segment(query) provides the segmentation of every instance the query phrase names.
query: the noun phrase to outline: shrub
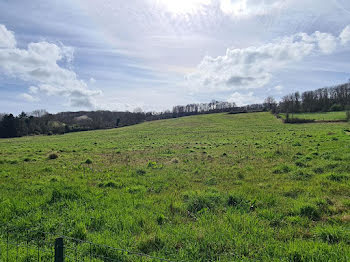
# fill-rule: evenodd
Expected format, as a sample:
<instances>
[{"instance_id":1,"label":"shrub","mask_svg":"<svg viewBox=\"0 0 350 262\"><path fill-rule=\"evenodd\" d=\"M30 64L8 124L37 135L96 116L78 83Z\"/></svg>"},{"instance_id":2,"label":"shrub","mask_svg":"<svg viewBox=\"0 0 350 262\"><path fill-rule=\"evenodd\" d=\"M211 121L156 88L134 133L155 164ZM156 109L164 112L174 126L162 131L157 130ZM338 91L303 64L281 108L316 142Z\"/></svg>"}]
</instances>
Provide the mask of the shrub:
<instances>
[{"instance_id":1,"label":"shrub","mask_svg":"<svg viewBox=\"0 0 350 262\"><path fill-rule=\"evenodd\" d=\"M346 112L346 120L350 122L350 106L348 106Z\"/></svg>"},{"instance_id":2,"label":"shrub","mask_svg":"<svg viewBox=\"0 0 350 262\"><path fill-rule=\"evenodd\" d=\"M57 159L58 157L59 156L55 153L51 153L48 158L51 160Z\"/></svg>"},{"instance_id":3,"label":"shrub","mask_svg":"<svg viewBox=\"0 0 350 262\"><path fill-rule=\"evenodd\" d=\"M330 109L330 111L342 111L343 109L342 105L338 104L333 104Z\"/></svg>"},{"instance_id":4,"label":"shrub","mask_svg":"<svg viewBox=\"0 0 350 262\"><path fill-rule=\"evenodd\" d=\"M309 119L293 118L287 118L282 122L286 123L297 124L306 123L310 123L315 122L315 119Z\"/></svg>"}]
</instances>

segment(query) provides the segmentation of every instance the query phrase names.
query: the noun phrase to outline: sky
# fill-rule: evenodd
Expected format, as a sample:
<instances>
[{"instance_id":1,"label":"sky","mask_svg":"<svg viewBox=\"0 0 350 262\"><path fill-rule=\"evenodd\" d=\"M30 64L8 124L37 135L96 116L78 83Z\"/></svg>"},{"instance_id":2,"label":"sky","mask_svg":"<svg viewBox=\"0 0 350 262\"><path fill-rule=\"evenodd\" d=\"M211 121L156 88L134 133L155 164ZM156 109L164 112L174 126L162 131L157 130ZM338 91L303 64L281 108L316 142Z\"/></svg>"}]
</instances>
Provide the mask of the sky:
<instances>
[{"instance_id":1,"label":"sky","mask_svg":"<svg viewBox=\"0 0 350 262\"><path fill-rule=\"evenodd\" d=\"M19 114L22 110L28 112L38 109L45 109L52 113L66 111L94 110L133 111L136 107L148 111L162 111L182 104L209 102L213 100L234 102L239 105L260 103L269 95L279 99L284 95L297 91L305 91L347 82L350 77L350 1L346 0L127 0L62 0L58 1L36 0L0 0L0 112Z\"/></svg>"}]
</instances>

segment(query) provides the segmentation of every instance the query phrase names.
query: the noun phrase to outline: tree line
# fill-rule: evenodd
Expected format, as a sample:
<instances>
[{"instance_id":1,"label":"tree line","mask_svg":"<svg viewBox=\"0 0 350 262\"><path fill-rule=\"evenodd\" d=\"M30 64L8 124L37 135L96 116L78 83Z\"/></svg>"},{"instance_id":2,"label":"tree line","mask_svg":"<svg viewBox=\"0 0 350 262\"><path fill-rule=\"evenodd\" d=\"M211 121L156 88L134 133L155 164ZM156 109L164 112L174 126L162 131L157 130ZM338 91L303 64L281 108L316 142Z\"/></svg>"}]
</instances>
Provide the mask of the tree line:
<instances>
[{"instance_id":1,"label":"tree line","mask_svg":"<svg viewBox=\"0 0 350 262\"><path fill-rule=\"evenodd\" d=\"M270 97L265 100L265 104L269 109L273 111L277 111L285 113L296 113L305 112L309 113L314 112L342 111L347 109L350 105L350 83L346 83L332 87L322 88L312 91L306 91L301 94L298 92L284 96L278 104Z\"/></svg>"},{"instance_id":2,"label":"tree line","mask_svg":"<svg viewBox=\"0 0 350 262\"><path fill-rule=\"evenodd\" d=\"M172 111L156 112L143 112L139 109L134 112L91 111L67 112L63 112L55 114L50 114L44 110L36 110L30 113L22 113L17 116L10 114L0 114L0 137L5 138L44 134L48 135L57 134L62 134L72 132L114 128L132 125L147 121L174 118L199 114L226 112L230 112L236 108L235 103L223 102L213 100L209 103L191 104L184 106L177 106L173 107Z\"/></svg>"},{"instance_id":3,"label":"tree line","mask_svg":"<svg viewBox=\"0 0 350 262\"><path fill-rule=\"evenodd\" d=\"M261 104L256 104L239 107L234 102L224 102L213 100L209 103L196 103L185 105L174 106L171 110L167 110L163 112L144 112L140 109L130 112L94 111L64 112L54 114L50 114L44 110L36 110L30 113L22 113L17 116L10 114L0 114L0 137L5 138L44 134L51 135L72 132L114 128L132 125L147 121L174 118L202 114L218 113L222 112L237 113L268 111L275 113L323 112L328 111L337 111L346 110L350 105L350 84L344 84L336 86L309 91L301 93L297 92L284 96L279 103L273 97L269 97Z\"/></svg>"}]
</instances>

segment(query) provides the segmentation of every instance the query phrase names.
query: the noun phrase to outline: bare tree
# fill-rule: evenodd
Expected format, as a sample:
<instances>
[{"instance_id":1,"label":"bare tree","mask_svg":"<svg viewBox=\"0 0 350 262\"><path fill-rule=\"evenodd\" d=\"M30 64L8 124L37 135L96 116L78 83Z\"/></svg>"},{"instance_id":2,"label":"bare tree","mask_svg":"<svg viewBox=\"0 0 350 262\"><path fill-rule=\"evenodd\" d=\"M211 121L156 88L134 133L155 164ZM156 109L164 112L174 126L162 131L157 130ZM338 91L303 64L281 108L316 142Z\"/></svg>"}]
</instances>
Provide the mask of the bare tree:
<instances>
[{"instance_id":1,"label":"bare tree","mask_svg":"<svg viewBox=\"0 0 350 262\"><path fill-rule=\"evenodd\" d=\"M35 110L28 114L31 116L38 117L42 117L48 114L48 112L44 109L39 109Z\"/></svg>"}]
</instances>

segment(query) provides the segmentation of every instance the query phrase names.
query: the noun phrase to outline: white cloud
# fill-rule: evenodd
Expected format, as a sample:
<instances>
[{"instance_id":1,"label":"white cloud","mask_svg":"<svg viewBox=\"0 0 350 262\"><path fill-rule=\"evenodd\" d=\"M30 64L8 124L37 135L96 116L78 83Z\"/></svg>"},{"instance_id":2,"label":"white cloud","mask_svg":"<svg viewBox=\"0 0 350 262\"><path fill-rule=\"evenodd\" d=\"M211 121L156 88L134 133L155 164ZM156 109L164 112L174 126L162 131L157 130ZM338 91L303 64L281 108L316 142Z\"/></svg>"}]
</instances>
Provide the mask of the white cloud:
<instances>
[{"instance_id":1,"label":"white cloud","mask_svg":"<svg viewBox=\"0 0 350 262\"><path fill-rule=\"evenodd\" d=\"M31 95L26 93L23 93L19 95L19 97L28 102L36 102L40 101L40 99Z\"/></svg>"},{"instance_id":2,"label":"white cloud","mask_svg":"<svg viewBox=\"0 0 350 262\"><path fill-rule=\"evenodd\" d=\"M228 102L234 102L239 106L244 106L244 105L260 103L261 101L261 99L255 96L253 92L250 92L246 94L244 94L237 92L235 92L229 97Z\"/></svg>"},{"instance_id":3,"label":"white cloud","mask_svg":"<svg viewBox=\"0 0 350 262\"><path fill-rule=\"evenodd\" d=\"M36 94L37 94L39 89L37 88L39 87L31 86L29 88L29 93Z\"/></svg>"},{"instance_id":4,"label":"white cloud","mask_svg":"<svg viewBox=\"0 0 350 262\"><path fill-rule=\"evenodd\" d=\"M328 33L322 33L317 31L310 35L304 33L300 33L278 39L272 42L256 47L251 47L240 49L227 49L226 54L215 58L206 55L194 72L186 76L187 82L191 92L206 93L224 91L234 91L254 89L264 87L270 82L273 77L274 73L284 68L288 65L294 62L300 61L306 57L313 55L326 54L333 53L344 39L346 34L342 33L339 37L334 36Z\"/></svg>"},{"instance_id":5,"label":"white cloud","mask_svg":"<svg viewBox=\"0 0 350 262\"><path fill-rule=\"evenodd\" d=\"M340 35L341 43L344 45L348 43L349 41L350 43L350 25L349 25L345 27L343 31L342 31Z\"/></svg>"},{"instance_id":6,"label":"white cloud","mask_svg":"<svg viewBox=\"0 0 350 262\"><path fill-rule=\"evenodd\" d=\"M223 13L235 17L245 17L261 15L265 15L274 11L280 8L284 5L284 1L278 0L220 0L220 8Z\"/></svg>"},{"instance_id":7,"label":"white cloud","mask_svg":"<svg viewBox=\"0 0 350 262\"><path fill-rule=\"evenodd\" d=\"M279 93L281 93L283 89L283 86L279 85L277 86L275 86L274 89Z\"/></svg>"},{"instance_id":8,"label":"white cloud","mask_svg":"<svg viewBox=\"0 0 350 262\"><path fill-rule=\"evenodd\" d=\"M318 45L321 51L326 54L330 54L334 52L337 46L337 38L334 36L330 34L326 33L322 33L317 31L317 32L314 33L312 37L315 38L310 41L315 41Z\"/></svg>"},{"instance_id":9,"label":"white cloud","mask_svg":"<svg viewBox=\"0 0 350 262\"><path fill-rule=\"evenodd\" d=\"M25 94L20 95L28 101L36 101L34 95L46 95L65 96L70 102L71 106L91 108L96 108L95 96L102 93L98 90L90 90L85 82L79 79L74 71L62 67L57 63L60 61L65 61L69 64L73 59L73 48L46 42L30 43L27 49L22 49L16 48L15 39L13 33L7 30L5 26L0 25L0 43L3 47L7 42L6 48L0 48L0 67L7 75L20 78L25 81L35 83L35 86L29 87L29 92L33 95ZM13 39L12 42L5 39Z\"/></svg>"},{"instance_id":10,"label":"white cloud","mask_svg":"<svg viewBox=\"0 0 350 262\"><path fill-rule=\"evenodd\" d=\"M13 32L8 30L7 29L4 25L0 24L0 48L15 48L16 44L16 41Z\"/></svg>"}]
</instances>

